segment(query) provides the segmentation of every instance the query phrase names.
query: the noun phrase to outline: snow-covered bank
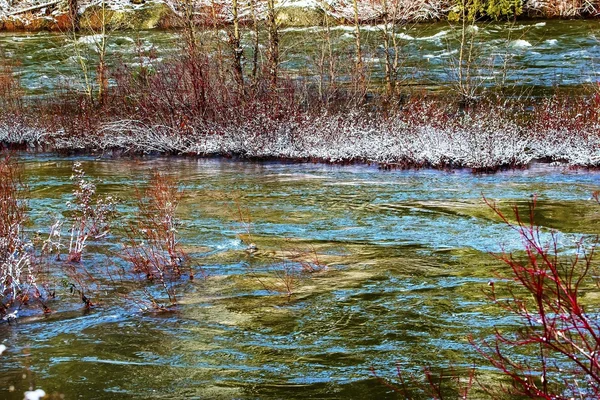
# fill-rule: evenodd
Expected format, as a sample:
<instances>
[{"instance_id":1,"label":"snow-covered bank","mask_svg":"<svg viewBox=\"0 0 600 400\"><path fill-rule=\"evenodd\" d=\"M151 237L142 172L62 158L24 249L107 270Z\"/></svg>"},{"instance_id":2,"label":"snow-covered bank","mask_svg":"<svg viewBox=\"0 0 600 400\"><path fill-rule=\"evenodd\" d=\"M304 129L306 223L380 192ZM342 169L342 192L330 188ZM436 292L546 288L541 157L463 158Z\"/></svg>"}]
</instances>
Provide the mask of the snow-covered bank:
<instances>
[{"instance_id":1,"label":"snow-covered bank","mask_svg":"<svg viewBox=\"0 0 600 400\"><path fill-rule=\"evenodd\" d=\"M363 162L402 167L467 168L489 171L505 167L523 167L537 160L563 163L569 166L600 167L600 124L595 123L576 133L564 128L530 131L502 117L479 121L466 117L458 123L443 127L434 123L412 124L396 117L384 121L352 115L343 118L324 115L316 118L306 118L292 122L274 121L259 117L248 121L241 126L218 126L211 124L196 127L192 133L183 133L163 125L149 125L133 120L119 120L103 124L97 134L68 135L62 132L50 132L23 126L0 127L0 141L6 145L21 145L48 150L102 153L157 154L174 154L208 156L230 156L254 159L271 158L302 161L310 160L336 163Z\"/></svg>"}]
</instances>

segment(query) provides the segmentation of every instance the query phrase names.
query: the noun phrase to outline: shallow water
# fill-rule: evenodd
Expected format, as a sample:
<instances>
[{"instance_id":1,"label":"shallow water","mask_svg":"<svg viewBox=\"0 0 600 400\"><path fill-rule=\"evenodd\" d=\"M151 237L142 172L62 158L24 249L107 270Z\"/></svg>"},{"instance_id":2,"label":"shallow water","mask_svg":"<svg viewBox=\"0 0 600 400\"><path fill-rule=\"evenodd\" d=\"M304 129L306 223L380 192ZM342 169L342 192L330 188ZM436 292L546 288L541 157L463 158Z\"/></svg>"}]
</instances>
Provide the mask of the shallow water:
<instances>
[{"instance_id":1,"label":"shallow water","mask_svg":"<svg viewBox=\"0 0 600 400\"><path fill-rule=\"evenodd\" d=\"M554 20L541 22L491 23L478 25L472 75L475 83L485 86L499 85L518 88L534 88L543 92L558 86L575 86L598 81L600 54L600 30L596 21L564 21ZM96 56L95 36L79 37L76 44L63 35L42 32L38 33L0 33L0 51L17 64L15 71L29 94L48 94L62 87L82 86L83 80L76 49L90 64L89 70L94 71ZM400 76L404 84L417 88L444 88L456 81L454 69L458 55L460 32L447 22L398 27L395 33L399 47ZM153 65L173 57L181 40L176 32L143 31L139 32L114 32L108 38L108 59L112 66L122 61L130 65ZM294 76L305 76L318 79L319 63L326 38L326 28L284 28L281 33L282 69ZM374 84L383 77L385 55L381 42L382 26L366 26L362 28L364 46L365 62ZM347 81L354 51L353 27L332 27L331 36L336 66L341 81ZM251 35L245 33L246 68L251 69ZM216 34L205 31L201 36L203 41L215 43ZM226 32L220 32L218 37L227 38ZM325 72L330 68L326 58Z\"/></svg>"},{"instance_id":2,"label":"shallow water","mask_svg":"<svg viewBox=\"0 0 600 400\"><path fill-rule=\"evenodd\" d=\"M58 298L50 306L55 312L44 318L38 311L24 310L18 324L0 323L0 342L7 346L0 365L0 398L19 399L30 385L71 398L319 398L397 398L390 389L371 376L371 367L382 377L395 379L397 361L404 372L418 373L427 364L437 371L453 366L459 374L478 360L466 337L470 334L479 339L490 335L495 327L514 329L514 321L490 304L481 291L505 269L488 252L520 249L517 235L498 221L482 202L482 194L507 208L513 201L524 205L533 193L540 197L536 217L543 227L557 229L562 244L568 248L574 236L600 233L600 209L589 198L598 187L600 173L538 166L490 175L425 170L383 172L374 167L271 163L175 158L120 160L78 158L88 175L98 180L99 191L122 198L121 212L131 215L133 187L143 185L154 168L177 177L185 194L179 209L181 242L194 258L194 270L205 270L209 278L182 282L177 288L180 304L175 313L143 314L131 299L142 293L132 291L129 298L120 296L100 277L95 296L101 299L101 306L87 313L65 288L58 287ZM30 193L31 230L46 230L53 213L63 213L73 187L69 179L74 158L23 156ZM297 282L292 297L266 291L255 277L270 280L281 263L276 257L300 250L319 257L329 268ZM108 263L124 263L105 255L119 251L122 233L117 226L108 242L89 246L82 265L100 276ZM249 234L260 250L248 256L243 241ZM483 380L499 378L482 366L478 371ZM250 225L240 223L240 212Z\"/></svg>"}]
</instances>

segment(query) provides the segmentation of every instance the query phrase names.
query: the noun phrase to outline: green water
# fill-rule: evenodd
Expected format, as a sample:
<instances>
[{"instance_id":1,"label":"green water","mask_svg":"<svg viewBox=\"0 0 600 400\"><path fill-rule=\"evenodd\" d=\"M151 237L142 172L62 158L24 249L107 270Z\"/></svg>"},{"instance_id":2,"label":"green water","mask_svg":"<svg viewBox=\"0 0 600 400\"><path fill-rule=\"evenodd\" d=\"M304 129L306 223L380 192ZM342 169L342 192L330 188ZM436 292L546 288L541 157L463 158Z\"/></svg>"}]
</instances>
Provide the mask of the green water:
<instances>
[{"instance_id":1,"label":"green water","mask_svg":"<svg viewBox=\"0 0 600 400\"><path fill-rule=\"evenodd\" d=\"M571 87L598 81L598 62L600 58L599 30L597 21L554 21L478 24L475 39L474 61L470 72L474 83L483 87L501 86L518 88L517 93L521 93L525 87L550 92L557 86ZM31 94L48 94L65 87L82 88L83 79L76 49L81 53L93 74L97 60L94 36L78 37L77 44L63 35L41 32L37 33L0 33L0 49L8 59L16 63L15 73L20 78L22 86ZM395 31L398 46L399 78L404 86L414 89L440 89L451 87L456 80L455 72L458 59L460 31L454 26L447 23L399 26ZM159 31L115 32L108 36L108 61L113 67L121 62L132 66L159 64L176 56L181 39L177 32ZM325 27L282 29L281 34L281 67L288 75L305 77L316 83L321 73L329 74L330 59L325 56L323 66L320 62L324 50L328 54ZM332 27L331 39L334 67L341 83L349 81L355 53L353 27ZM377 84L383 77L385 54L382 43L382 26L364 26L362 30L364 61L372 83ZM209 44L212 54L216 54L217 37L221 38L223 52L227 55L226 32L222 31L217 35L213 32L205 32L200 35L202 43ZM252 56L252 35L247 30L244 34L245 66L250 71ZM259 59L265 57L265 48L261 46ZM263 46L267 39L261 37Z\"/></svg>"},{"instance_id":2,"label":"green water","mask_svg":"<svg viewBox=\"0 0 600 400\"><path fill-rule=\"evenodd\" d=\"M396 362L404 373L422 377L422 367L431 366L434 371L462 375L475 363L482 382L497 382L501 377L481 361L467 340L468 334L483 340L497 327L510 331L517 328L516 321L497 309L482 293L490 280L508 271L488 253L504 248L509 251L521 248L517 234L499 222L481 201L482 194L507 206L512 202L524 204L533 192L540 198L536 218L544 227L556 229L565 248L580 234L600 234L600 209L589 198L598 187L599 173L537 166L525 171L505 172L490 176L457 171L452 173L426 170L384 172L369 166L340 167L315 164L254 163L235 161L184 159L110 160L80 159L87 174L97 180L99 191L122 198L121 211L126 217L132 214L133 187L143 185L154 168L176 177L185 193L179 209L181 244L192 254L196 280L182 280L177 286L180 304L173 313L142 313L134 298L144 296L123 282L110 282L103 272L108 266L128 267L120 258L106 256L121 251L122 233L118 224L106 242L91 243L81 265L97 277L93 292L100 305L87 313L65 287L57 287L57 300L50 302L53 313L43 317L39 310L23 309L17 324L0 323L0 342L9 348L0 358L0 398L19 399L28 387L41 387L48 393L62 393L67 399L186 398L296 399L305 398L403 398L372 376L371 367L382 377L397 382ZM31 230L47 231L53 214L63 214L73 188L69 179L74 159L35 156L23 158L30 195ZM327 269L297 280L291 297L266 290L259 280L276 285L275 271L282 266L279 256L296 252L308 249L307 260L316 254ZM259 249L254 255L245 252L248 232ZM250 224L240 224L240 210ZM201 268L208 278L200 278Z\"/></svg>"}]
</instances>

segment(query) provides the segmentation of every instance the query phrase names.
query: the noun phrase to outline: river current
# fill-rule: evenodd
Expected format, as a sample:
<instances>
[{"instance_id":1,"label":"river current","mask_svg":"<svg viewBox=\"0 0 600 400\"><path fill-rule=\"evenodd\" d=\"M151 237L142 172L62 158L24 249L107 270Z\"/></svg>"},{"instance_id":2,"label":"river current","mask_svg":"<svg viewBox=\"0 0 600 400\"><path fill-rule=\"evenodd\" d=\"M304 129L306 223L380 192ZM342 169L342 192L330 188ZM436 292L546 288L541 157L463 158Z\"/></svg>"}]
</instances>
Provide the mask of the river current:
<instances>
[{"instance_id":1,"label":"river current","mask_svg":"<svg viewBox=\"0 0 600 400\"><path fill-rule=\"evenodd\" d=\"M537 196L536 220L546 232L554 228L567 256L578 237L600 233L600 208L590 197L598 189L599 173L535 165L528 169L480 176L461 171L381 171L374 167L276 163L184 158L117 159L69 158L39 155L22 157L29 194L30 231L47 232L55 216L67 215L65 204L71 200L73 162L81 161L86 174L97 182L99 192L121 198L119 209L125 219L133 213L134 187L142 188L153 169L176 177L184 194L178 210L180 243L191 256L197 279L177 284L179 305L173 313L143 313L132 298L144 294L128 291L127 285L101 278L92 286L100 305L87 313L68 289L57 284L57 299L50 305L54 312L44 317L39 311L22 310L22 317L14 324L0 323L0 342L9 348L0 357L0 398L19 399L28 387L41 387L48 393L62 393L67 398L105 399L154 398L239 398L243 399L316 398L396 398L396 393L373 377L371 370L397 384L396 362L404 373L423 377L422 368L460 375L475 363L482 382L497 382L499 375L485 365L467 339L471 334L477 341L490 337L496 327L509 331L519 328L518 321L495 307L484 294L490 280L502 280L510 271L492 255L501 251L517 251L523 247L517 233L499 221L482 200L482 196L495 201L509 214L511 203L525 208L532 195ZM259 278L272 279L282 267L281 255L301 252L327 266L323 271L298 279L291 296L267 290ZM128 268L118 256L125 238L118 225L104 242L90 243L81 264L99 278L109 265ZM246 253L248 236L257 245L257 253Z\"/></svg>"}]
</instances>

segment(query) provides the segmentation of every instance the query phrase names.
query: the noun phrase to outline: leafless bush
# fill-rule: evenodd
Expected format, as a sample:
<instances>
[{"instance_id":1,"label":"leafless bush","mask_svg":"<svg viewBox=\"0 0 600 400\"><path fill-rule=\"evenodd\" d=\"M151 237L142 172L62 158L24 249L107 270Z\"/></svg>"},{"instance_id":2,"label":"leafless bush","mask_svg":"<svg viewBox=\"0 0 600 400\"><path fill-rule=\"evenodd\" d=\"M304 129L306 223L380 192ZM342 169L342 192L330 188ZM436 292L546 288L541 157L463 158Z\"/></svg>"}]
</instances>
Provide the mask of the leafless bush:
<instances>
[{"instance_id":1,"label":"leafless bush","mask_svg":"<svg viewBox=\"0 0 600 400\"><path fill-rule=\"evenodd\" d=\"M525 253L524 258L510 253L501 254L498 258L510 268L513 285L498 290L494 282L490 283L490 299L499 306L518 318L521 328L517 332L509 334L497 330L493 339L486 341L470 338L476 350L495 367L512 379L513 386L505 390L512 394L531 398L560 399L578 398L587 399L598 398L600 391L600 324L598 320L598 308L595 304L586 302L583 296L587 290L597 290L599 282L597 274L593 271L595 254L598 238L593 239L589 245L585 247L583 238L578 244L573 255L568 258L560 252L558 236L553 232L549 232L549 240L545 241L541 228L535 225L534 214L536 203L535 196L525 217L516 206L512 209L517 222L511 222L497 205L485 199L487 203L502 221L518 233L522 240ZM515 352L524 355L536 354L533 358L516 357Z\"/></svg>"},{"instance_id":2,"label":"leafless bush","mask_svg":"<svg viewBox=\"0 0 600 400\"><path fill-rule=\"evenodd\" d=\"M158 301L153 302L162 310L177 303L174 284L183 274L183 269L187 260L187 256L180 246L178 239L176 211L182 194L173 178L156 172L152 177L147 188L143 191L138 192L137 201L138 210L135 221L131 223L127 229L127 239L125 246L123 258L132 264L134 272L143 275L148 281L160 284L168 298L168 306L159 305ZM189 273L189 278L193 280L193 273L190 268Z\"/></svg>"},{"instance_id":3,"label":"leafless bush","mask_svg":"<svg viewBox=\"0 0 600 400\"><path fill-rule=\"evenodd\" d=\"M75 189L73 193L74 200L66 205L71 209L71 220L70 237L68 259L69 262L80 262L83 251L89 238L98 239L105 237L110 232L110 223L115 214L116 208L116 202L111 196L101 197L96 195L96 185L86 177L85 173L80 163L73 164L73 174L71 178L75 185Z\"/></svg>"}]
</instances>

